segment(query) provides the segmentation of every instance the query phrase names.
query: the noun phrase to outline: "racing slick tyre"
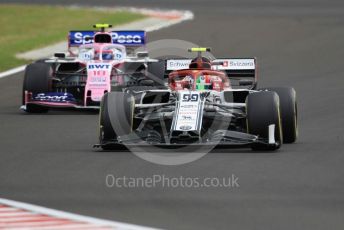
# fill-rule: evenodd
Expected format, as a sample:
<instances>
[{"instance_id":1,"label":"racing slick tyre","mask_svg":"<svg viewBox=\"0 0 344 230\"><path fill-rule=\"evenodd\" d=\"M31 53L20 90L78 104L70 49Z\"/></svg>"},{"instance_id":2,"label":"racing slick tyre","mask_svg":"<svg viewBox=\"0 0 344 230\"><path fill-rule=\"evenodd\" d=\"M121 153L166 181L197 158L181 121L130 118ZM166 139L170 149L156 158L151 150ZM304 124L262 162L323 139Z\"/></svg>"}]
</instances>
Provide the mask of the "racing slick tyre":
<instances>
[{"instance_id":1,"label":"racing slick tyre","mask_svg":"<svg viewBox=\"0 0 344 230\"><path fill-rule=\"evenodd\" d=\"M246 100L247 118L247 129L248 133L255 135L263 139L268 140L269 136L269 125L274 124L275 126L275 140L276 144L272 144L264 143L256 143L250 146L254 150L270 150L270 151L278 149L282 144L283 140L282 135L282 130L280 114L279 105L279 98L276 92L265 91L263 92L258 92L249 94Z\"/></svg>"},{"instance_id":2,"label":"racing slick tyre","mask_svg":"<svg viewBox=\"0 0 344 230\"><path fill-rule=\"evenodd\" d=\"M24 106L25 102L25 90L34 94L41 93L46 93L51 91L52 83L52 69L50 65L46 63L38 62L37 63L33 63L28 65L26 68L24 77L22 97L22 103ZM48 111L49 109L46 107L39 106L35 105L27 105L25 111L29 113L43 113Z\"/></svg>"},{"instance_id":3,"label":"racing slick tyre","mask_svg":"<svg viewBox=\"0 0 344 230\"><path fill-rule=\"evenodd\" d=\"M56 65L56 63L50 62L47 63L46 61L50 59L39 59L34 62L36 63L45 63L47 65L51 66L51 68L55 69Z\"/></svg>"},{"instance_id":4,"label":"racing slick tyre","mask_svg":"<svg viewBox=\"0 0 344 230\"><path fill-rule=\"evenodd\" d=\"M290 87L274 87L272 88L267 88L263 90L266 90L273 91L277 93L279 97L280 103L280 107L282 127L283 139L283 143L293 143L296 141L298 134L297 110L296 92L294 88Z\"/></svg>"},{"instance_id":5,"label":"racing slick tyre","mask_svg":"<svg viewBox=\"0 0 344 230\"><path fill-rule=\"evenodd\" d=\"M118 140L117 138L121 136L130 134L132 132L133 122L134 107L135 105L133 96L129 94L122 92L111 92L104 95L101 101L100 107L99 132L99 140L104 150L111 149L121 144L115 144Z\"/></svg>"}]
</instances>

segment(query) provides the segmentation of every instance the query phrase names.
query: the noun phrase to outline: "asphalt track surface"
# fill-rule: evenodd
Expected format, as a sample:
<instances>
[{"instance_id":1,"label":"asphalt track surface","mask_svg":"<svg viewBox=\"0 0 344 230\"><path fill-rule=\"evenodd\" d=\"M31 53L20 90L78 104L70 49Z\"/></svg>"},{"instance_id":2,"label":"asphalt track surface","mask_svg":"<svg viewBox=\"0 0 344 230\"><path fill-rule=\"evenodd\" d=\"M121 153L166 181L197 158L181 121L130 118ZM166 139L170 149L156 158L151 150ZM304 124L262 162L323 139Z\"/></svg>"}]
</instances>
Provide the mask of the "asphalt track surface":
<instances>
[{"instance_id":1,"label":"asphalt track surface","mask_svg":"<svg viewBox=\"0 0 344 230\"><path fill-rule=\"evenodd\" d=\"M181 1L108 1L100 0L95 3L80 0L80 4L117 5L190 9L195 13L195 20L187 22L149 34L149 39L178 38L213 48L213 53L218 56L257 56L259 62L260 86L294 86L298 96L300 135L296 144L284 145L280 151L273 153L254 153L248 150L214 151L196 162L179 166L162 166L149 163L127 152L105 153L94 151L91 145L96 142L97 114L81 112L51 112L46 115L28 115L19 111L23 73L0 79L0 196L7 198L98 217L144 225L172 229L344 229L344 105L344 66L344 1L301 0L283 1ZM178 188L145 188L130 189L105 187L105 176L110 173L116 176L147 177L158 174L168 177L227 177L233 174L239 177L240 188L201 188L196 189ZM70 1L42 1L32 1L70 5Z\"/></svg>"}]
</instances>

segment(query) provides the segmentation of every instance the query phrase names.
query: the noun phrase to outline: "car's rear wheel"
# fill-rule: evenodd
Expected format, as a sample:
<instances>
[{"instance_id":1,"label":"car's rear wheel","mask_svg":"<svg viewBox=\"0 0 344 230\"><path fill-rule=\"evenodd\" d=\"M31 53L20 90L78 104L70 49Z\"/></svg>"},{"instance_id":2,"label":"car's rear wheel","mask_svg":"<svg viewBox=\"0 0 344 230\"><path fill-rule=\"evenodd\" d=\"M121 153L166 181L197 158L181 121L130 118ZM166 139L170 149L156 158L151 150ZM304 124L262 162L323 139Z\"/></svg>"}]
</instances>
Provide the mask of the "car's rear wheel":
<instances>
[{"instance_id":1,"label":"car's rear wheel","mask_svg":"<svg viewBox=\"0 0 344 230\"><path fill-rule=\"evenodd\" d=\"M42 93L46 93L51 91L52 83L52 69L50 65L45 63L39 62L35 63L33 63L28 65L25 70L22 95L22 103L24 106L25 100L25 91L31 92L33 94ZM43 113L48 111L49 109L46 107L28 104L25 111L31 113Z\"/></svg>"},{"instance_id":2,"label":"car's rear wheel","mask_svg":"<svg viewBox=\"0 0 344 230\"><path fill-rule=\"evenodd\" d=\"M118 137L130 134L132 132L133 124L134 107L135 105L133 96L129 94L121 92L111 92L104 95L101 101L100 114L100 118L99 122L100 124L99 139L101 144L109 143L113 143L118 141ZM103 149L108 149L114 145L110 144L108 145L103 145Z\"/></svg>"},{"instance_id":3,"label":"car's rear wheel","mask_svg":"<svg viewBox=\"0 0 344 230\"><path fill-rule=\"evenodd\" d=\"M295 89L291 87L274 87L270 88L262 89L276 92L278 94L280 102L280 107L282 127L283 137L283 143L293 143L296 141L298 134L297 110L297 106L296 93Z\"/></svg>"},{"instance_id":4,"label":"car's rear wheel","mask_svg":"<svg viewBox=\"0 0 344 230\"><path fill-rule=\"evenodd\" d=\"M248 133L255 135L264 140L266 140L266 143L261 143L253 144L252 147L253 150L275 150L279 148L282 144L283 140L282 135L282 131L279 107L279 99L278 95L274 92L257 92L249 94L246 101L247 117L247 129ZM268 144L269 134L269 125L275 125L274 137L276 144Z\"/></svg>"}]
</instances>

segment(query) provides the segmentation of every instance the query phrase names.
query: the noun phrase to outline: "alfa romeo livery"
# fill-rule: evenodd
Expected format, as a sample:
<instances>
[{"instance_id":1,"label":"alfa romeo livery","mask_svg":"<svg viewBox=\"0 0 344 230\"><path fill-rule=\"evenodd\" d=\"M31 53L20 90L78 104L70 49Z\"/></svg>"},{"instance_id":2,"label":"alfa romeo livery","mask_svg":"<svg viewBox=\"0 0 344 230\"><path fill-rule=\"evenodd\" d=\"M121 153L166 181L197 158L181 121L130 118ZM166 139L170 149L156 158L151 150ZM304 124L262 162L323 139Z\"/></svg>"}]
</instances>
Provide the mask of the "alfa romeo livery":
<instances>
[{"instance_id":1,"label":"alfa romeo livery","mask_svg":"<svg viewBox=\"0 0 344 230\"><path fill-rule=\"evenodd\" d=\"M170 146L198 145L233 146L249 146L255 150L276 150L284 143L292 143L296 141L297 135L297 119L296 94L293 88L284 87L257 89L257 71L255 58L223 58L210 61L208 58L202 56L202 52L211 50L208 48L191 48L191 52L198 52L198 56L193 59L173 59L167 60L162 64L165 71L164 75L168 78L168 89L143 90L134 96L126 92L109 92L103 96L100 110L99 139L100 143L96 146L105 149L117 148L118 146L143 145Z\"/></svg>"}]
</instances>

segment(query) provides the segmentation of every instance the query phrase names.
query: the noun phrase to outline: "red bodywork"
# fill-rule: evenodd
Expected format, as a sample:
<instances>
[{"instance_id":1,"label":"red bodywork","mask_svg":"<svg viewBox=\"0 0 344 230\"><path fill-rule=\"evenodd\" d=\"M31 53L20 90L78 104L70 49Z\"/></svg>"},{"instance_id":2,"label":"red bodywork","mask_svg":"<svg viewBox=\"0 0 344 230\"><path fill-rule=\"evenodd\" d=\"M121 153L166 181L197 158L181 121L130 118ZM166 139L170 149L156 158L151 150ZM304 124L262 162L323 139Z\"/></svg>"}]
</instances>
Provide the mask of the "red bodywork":
<instances>
[{"instance_id":1,"label":"red bodywork","mask_svg":"<svg viewBox=\"0 0 344 230\"><path fill-rule=\"evenodd\" d=\"M183 90L187 89L188 90L200 90L197 87L197 83L201 77L204 85L207 86L206 90L222 91L225 89L230 88L230 82L227 76L224 72L220 71L212 70L210 62L204 62L200 57L194 62L189 65L189 69L179 70L174 71L169 74L169 85L170 89L174 91Z\"/></svg>"}]
</instances>

